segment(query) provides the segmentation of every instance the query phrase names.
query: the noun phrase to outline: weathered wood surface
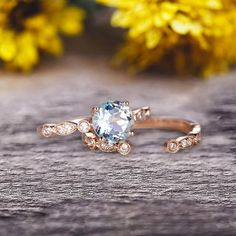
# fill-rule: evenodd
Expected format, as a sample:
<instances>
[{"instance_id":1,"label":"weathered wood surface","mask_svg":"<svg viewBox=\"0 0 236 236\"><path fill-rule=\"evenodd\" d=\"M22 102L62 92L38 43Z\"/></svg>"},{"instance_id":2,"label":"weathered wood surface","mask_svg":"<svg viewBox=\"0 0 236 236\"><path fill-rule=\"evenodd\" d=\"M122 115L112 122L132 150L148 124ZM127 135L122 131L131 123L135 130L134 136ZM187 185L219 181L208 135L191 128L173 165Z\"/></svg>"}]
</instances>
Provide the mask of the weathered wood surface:
<instances>
[{"instance_id":1,"label":"weathered wood surface","mask_svg":"<svg viewBox=\"0 0 236 236\"><path fill-rule=\"evenodd\" d=\"M0 231L0 235L92 235L96 236L159 235L236 235L236 160L236 72L206 81L201 81L196 79L184 80L169 79L162 76L146 74L133 77L122 71L117 71L108 66L113 45L98 41L95 46L91 38L81 42L78 49L56 63L49 61L32 74L19 76L0 72ZM117 154L106 154L88 151L81 143L77 135L42 140L35 133L36 126L44 122L59 121L88 113L90 107L109 99L121 99L129 100L132 107L150 105L155 115L168 115L195 119L203 125L203 143L196 148L173 155L164 153L162 145L165 140L176 135L176 133L153 130L149 132L138 132L132 140L135 144L132 154L125 158Z\"/></svg>"}]
</instances>

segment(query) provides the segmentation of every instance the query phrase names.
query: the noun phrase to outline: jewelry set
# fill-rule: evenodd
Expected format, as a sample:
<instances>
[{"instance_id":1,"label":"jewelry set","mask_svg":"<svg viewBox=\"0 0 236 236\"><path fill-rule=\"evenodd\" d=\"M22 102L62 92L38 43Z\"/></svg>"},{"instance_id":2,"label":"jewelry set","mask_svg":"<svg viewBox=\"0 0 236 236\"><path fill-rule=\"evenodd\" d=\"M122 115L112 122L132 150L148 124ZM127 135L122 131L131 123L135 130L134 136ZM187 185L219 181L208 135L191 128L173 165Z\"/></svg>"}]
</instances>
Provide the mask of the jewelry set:
<instances>
[{"instance_id":1,"label":"jewelry set","mask_svg":"<svg viewBox=\"0 0 236 236\"><path fill-rule=\"evenodd\" d=\"M129 137L134 135L134 131L137 129L167 129L184 133L185 135L167 140L164 145L165 150L170 153L175 153L183 149L190 148L200 143L201 137L201 127L199 123L189 120L175 118L161 117L155 117L151 115L150 107L143 107L132 110L129 105L129 102L125 101L108 101L97 107L92 108L91 115L78 118L58 123L52 123L44 124L37 129L38 133L45 138L56 136L66 136L76 132L79 132L85 145L89 147L89 149L94 150L98 149L104 152L118 152L123 155L129 154L131 150L131 145L129 141Z\"/></svg>"}]
</instances>

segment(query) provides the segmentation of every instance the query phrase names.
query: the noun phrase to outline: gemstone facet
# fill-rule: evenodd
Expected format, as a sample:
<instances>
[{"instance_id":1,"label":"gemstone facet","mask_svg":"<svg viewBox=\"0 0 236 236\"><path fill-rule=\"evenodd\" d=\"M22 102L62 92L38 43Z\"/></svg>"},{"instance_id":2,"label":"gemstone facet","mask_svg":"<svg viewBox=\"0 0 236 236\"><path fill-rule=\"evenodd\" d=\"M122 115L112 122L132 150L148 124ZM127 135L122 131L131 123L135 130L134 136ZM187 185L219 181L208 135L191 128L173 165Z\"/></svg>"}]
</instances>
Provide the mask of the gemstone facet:
<instances>
[{"instance_id":1,"label":"gemstone facet","mask_svg":"<svg viewBox=\"0 0 236 236\"><path fill-rule=\"evenodd\" d=\"M103 139L110 143L114 143L113 144L117 143L121 140L125 140L129 137L130 131L134 123L133 113L127 103L118 101L110 101L101 105L93 115L92 120L92 124L95 132L98 137Z\"/></svg>"}]
</instances>

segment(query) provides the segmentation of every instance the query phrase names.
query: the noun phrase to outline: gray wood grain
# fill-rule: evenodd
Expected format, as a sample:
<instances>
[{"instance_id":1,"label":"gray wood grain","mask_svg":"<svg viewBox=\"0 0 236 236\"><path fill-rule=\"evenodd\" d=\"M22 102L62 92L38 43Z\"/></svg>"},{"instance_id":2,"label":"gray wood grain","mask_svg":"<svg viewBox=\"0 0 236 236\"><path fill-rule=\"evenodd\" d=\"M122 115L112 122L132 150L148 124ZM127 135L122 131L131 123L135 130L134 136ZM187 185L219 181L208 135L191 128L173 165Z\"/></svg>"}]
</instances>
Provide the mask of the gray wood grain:
<instances>
[{"instance_id":1,"label":"gray wood grain","mask_svg":"<svg viewBox=\"0 0 236 236\"><path fill-rule=\"evenodd\" d=\"M92 34L78 41L78 49L68 48L69 54L56 62L48 59L32 74L19 76L0 72L0 227L0 235L92 235L96 236L159 235L236 235L236 159L236 87L235 72L217 77L207 82L193 78L189 80L170 78L155 74L142 74L135 77L129 75L124 71L112 69L109 65L114 48L105 32L94 45ZM128 157L123 157L118 154L107 154L89 151L81 143L77 134L67 137L60 137L49 139L40 139L35 132L35 128L44 122L59 121L88 113L91 107L109 99L129 100L132 107L150 105L154 114L175 116L197 120L203 125L203 143L197 147L174 155L164 154L162 145L165 140L176 135L175 133L155 130L148 132L138 131L133 139L134 146L133 151Z\"/></svg>"}]
</instances>

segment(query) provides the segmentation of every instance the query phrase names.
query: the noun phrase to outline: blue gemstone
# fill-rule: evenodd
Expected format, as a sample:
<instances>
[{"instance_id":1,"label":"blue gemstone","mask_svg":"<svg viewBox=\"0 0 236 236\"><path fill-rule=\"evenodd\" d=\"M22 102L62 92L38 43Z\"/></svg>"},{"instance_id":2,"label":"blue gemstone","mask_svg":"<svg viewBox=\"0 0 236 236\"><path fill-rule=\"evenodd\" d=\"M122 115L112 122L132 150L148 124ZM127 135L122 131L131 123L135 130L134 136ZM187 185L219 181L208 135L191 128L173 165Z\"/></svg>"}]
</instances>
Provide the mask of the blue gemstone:
<instances>
[{"instance_id":1,"label":"blue gemstone","mask_svg":"<svg viewBox=\"0 0 236 236\"><path fill-rule=\"evenodd\" d=\"M95 112L92 118L92 123L94 130L98 137L103 138L110 143L114 143L113 144L117 143L121 140L126 140L128 137L131 129L134 123L133 114L131 110L128 105L123 102L117 101L109 101L107 102L102 104L99 108L97 112Z\"/></svg>"}]
</instances>

